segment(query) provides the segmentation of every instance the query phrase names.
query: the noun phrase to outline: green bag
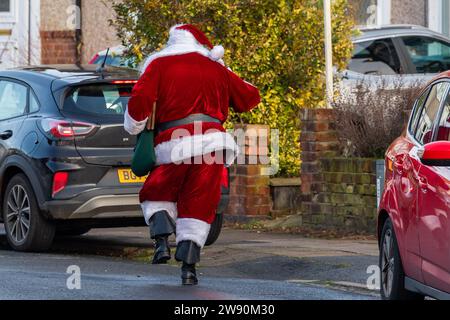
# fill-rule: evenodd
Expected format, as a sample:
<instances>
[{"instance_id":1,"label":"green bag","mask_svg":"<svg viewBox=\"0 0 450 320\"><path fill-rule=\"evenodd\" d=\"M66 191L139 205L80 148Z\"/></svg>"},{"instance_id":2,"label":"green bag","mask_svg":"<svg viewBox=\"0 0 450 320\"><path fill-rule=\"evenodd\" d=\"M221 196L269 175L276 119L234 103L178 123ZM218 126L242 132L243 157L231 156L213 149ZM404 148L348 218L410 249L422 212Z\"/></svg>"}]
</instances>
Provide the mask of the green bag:
<instances>
[{"instance_id":1,"label":"green bag","mask_svg":"<svg viewBox=\"0 0 450 320\"><path fill-rule=\"evenodd\" d=\"M151 170L152 170L156 163L156 156L154 146L154 132L155 122L156 102L153 107L153 112L147 123L146 128L137 137L137 141L131 165L131 169L134 174L138 177L142 177L148 175Z\"/></svg>"}]
</instances>

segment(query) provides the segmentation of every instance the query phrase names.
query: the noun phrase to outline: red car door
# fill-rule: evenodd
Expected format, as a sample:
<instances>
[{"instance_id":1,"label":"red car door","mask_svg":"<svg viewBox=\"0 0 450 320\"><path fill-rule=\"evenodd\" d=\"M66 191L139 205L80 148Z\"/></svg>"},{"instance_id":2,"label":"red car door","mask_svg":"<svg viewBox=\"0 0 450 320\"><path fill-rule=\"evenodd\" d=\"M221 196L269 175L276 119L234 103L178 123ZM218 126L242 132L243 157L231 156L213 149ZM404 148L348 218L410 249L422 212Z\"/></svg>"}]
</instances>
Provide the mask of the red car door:
<instances>
[{"instance_id":1,"label":"red car door","mask_svg":"<svg viewBox=\"0 0 450 320\"><path fill-rule=\"evenodd\" d=\"M390 199L391 204L390 208L398 208L398 215L401 216L401 224L397 226L396 231L399 233L397 237L402 254L403 266L405 273L410 277L418 281L423 282L422 269L422 260L420 250L418 218L419 207L418 200L419 187L417 181L418 171L421 166L420 160L415 151L419 146L431 141L432 135L433 123L439 109L442 92L439 96L438 93L446 90L448 84L441 82L434 85L419 98L408 130L408 134L397 139L388 151L387 156L392 162L393 170L393 177L392 181L396 190L394 199Z\"/></svg>"},{"instance_id":2,"label":"red car door","mask_svg":"<svg viewBox=\"0 0 450 320\"><path fill-rule=\"evenodd\" d=\"M419 234L420 248L422 260L422 271L425 284L437 289L450 292L450 167L437 167L421 165L418 171L417 182L419 189L418 197L419 217ZM440 112L438 125L435 131L433 140L450 140L450 107L448 98Z\"/></svg>"}]
</instances>

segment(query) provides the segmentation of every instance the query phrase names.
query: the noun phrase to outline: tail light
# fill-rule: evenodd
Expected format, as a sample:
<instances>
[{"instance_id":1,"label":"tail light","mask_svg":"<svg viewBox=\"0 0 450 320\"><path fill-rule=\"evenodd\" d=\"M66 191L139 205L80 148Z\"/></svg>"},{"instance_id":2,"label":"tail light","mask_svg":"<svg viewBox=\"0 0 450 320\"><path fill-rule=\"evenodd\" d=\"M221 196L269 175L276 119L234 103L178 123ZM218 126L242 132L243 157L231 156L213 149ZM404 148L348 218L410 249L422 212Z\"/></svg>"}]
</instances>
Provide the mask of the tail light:
<instances>
[{"instance_id":1,"label":"tail light","mask_svg":"<svg viewBox=\"0 0 450 320\"><path fill-rule=\"evenodd\" d=\"M88 135L90 133L95 129L95 126L96 125L82 122L72 122L64 120L50 119L43 119L41 122L42 129L49 135L54 138L59 139L64 139L71 138Z\"/></svg>"},{"instance_id":2,"label":"tail light","mask_svg":"<svg viewBox=\"0 0 450 320\"><path fill-rule=\"evenodd\" d=\"M66 172L56 172L54 175L53 179L52 194L53 197L58 193L62 191L66 186L68 181L68 176L70 175Z\"/></svg>"},{"instance_id":3,"label":"tail light","mask_svg":"<svg viewBox=\"0 0 450 320\"><path fill-rule=\"evenodd\" d=\"M114 84L135 84L139 81L137 80L115 80L110 83Z\"/></svg>"},{"instance_id":4,"label":"tail light","mask_svg":"<svg viewBox=\"0 0 450 320\"><path fill-rule=\"evenodd\" d=\"M221 183L222 187L226 188L227 190L229 187L229 171L227 167L224 167L222 172L222 176Z\"/></svg>"}]
</instances>

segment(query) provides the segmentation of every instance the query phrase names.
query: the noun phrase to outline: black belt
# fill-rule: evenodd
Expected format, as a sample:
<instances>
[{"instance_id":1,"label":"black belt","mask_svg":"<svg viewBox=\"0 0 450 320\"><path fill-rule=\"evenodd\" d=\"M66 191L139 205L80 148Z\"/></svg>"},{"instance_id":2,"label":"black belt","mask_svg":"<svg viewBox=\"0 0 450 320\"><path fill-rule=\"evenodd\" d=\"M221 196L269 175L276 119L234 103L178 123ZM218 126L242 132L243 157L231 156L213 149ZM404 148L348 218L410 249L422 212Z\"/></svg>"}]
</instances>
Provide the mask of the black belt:
<instances>
[{"instance_id":1,"label":"black belt","mask_svg":"<svg viewBox=\"0 0 450 320\"><path fill-rule=\"evenodd\" d=\"M195 122L210 122L217 123L221 124L222 122L220 120L205 114L193 114L184 118L177 120L160 123L156 126L156 130L158 134L159 133L170 129L176 127L191 124Z\"/></svg>"}]
</instances>

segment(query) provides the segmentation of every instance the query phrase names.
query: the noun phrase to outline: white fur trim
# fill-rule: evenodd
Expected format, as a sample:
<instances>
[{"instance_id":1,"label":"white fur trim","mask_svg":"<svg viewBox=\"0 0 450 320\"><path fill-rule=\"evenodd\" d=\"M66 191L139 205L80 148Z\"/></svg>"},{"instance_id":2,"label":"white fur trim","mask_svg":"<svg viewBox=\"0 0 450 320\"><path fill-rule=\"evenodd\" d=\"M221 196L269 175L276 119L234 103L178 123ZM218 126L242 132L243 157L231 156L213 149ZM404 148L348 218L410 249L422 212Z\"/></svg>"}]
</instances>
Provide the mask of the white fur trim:
<instances>
[{"instance_id":1,"label":"white fur trim","mask_svg":"<svg viewBox=\"0 0 450 320\"><path fill-rule=\"evenodd\" d=\"M202 248L203 248L207 239L211 226L207 223L201 220L190 218L179 218L176 223L176 242L177 244L183 241L192 241Z\"/></svg>"},{"instance_id":2,"label":"white fur trim","mask_svg":"<svg viewBox=\"0 0 450 320\"><path fill-rule=\"evenodd\" d=\"M226 132L215 131L215 132L197 135L190 135L160 143L155 148L156 157L158 165L173 163L180 163L191 158L203 155L207 155L213 152L225 150L225 159L216 158L216 160L222 160L222 163L226 165L231 165L239 154L239 149L232 135Z\"/></svg>"},{"instance_id":3,"label":"white fur trim","mask_svg":"<svg viewBox=\"0 0 450 320\"><path fill-rule=\"evenodd\" d=\"M166 46L161 50L150 55L139 68L142 73L147 69L151 62L159 58L163 57L180 55L190 53L198 53L213 60L223 65L224 65L223 61L219 58L220 59L213 59L211 56L211 52L207 48L200 44L190 32L186 30L175 29L183 24L173 26L170 30L169 35L169 39Z\"/></svg>"},{"instance_id":4,"label":"white fur trim","mask_svg":"<svg viewBox=\"0 0 450 320\"><path fill-rule=\"evenodd\" d=\"M169 216L175 221L176 221L178 213L176 203L172 202L156 201L144 201L141 205L146 223L149 224L149 221L151 218L156 212L164 210L168 212Z\"/></svg>"},{"instance_id":5,"label":"white fur trim","mask_svg":"<svg viewBox=\"0 0 450 320\"><path fill-rule=\"evenodd\" d=\"M128 133L132 135L136 135L143 131L145 128L148 118L142 121L137 121L132 118L129 114L128 109L125 111L124 118L124 128Z\"/></svg>"},{"instance_id":6,"label":"white fur trim","mask_svg":"<svg viewBox=\"0 0 450 320\"><path fill-rule=\"evenodd\" d=\"M221 60L224 56L224 47L220 45L216 46L214 46L214 47L210 52L210 58L215 61Z\"/></svg>"}]
</instances>

